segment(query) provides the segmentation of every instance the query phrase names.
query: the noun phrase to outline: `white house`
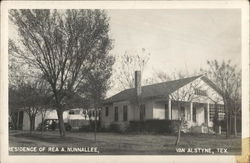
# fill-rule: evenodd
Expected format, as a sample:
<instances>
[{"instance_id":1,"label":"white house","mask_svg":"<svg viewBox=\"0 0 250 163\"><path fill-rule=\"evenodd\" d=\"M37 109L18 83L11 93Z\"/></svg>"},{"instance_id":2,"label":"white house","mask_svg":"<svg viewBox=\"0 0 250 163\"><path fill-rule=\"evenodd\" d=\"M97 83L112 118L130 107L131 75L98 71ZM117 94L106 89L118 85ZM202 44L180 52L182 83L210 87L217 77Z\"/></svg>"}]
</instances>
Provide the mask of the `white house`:
<instances>
[{"instance_id":1,"label":"white house","mask_svg":"<svg viewBox=\"0 0 250 163\"><path fill-rule=\"evenodd\" d=\"M214 83L204 76L202 75L154 84L151 85L141 86L141 75L140 71L136 71L135 76L135 88L127 89L105 100L102 108L101 117L101 121L102 127L108 127L112 124L117 124L122 128L128 125L129 121L136 120L162 119L177 120L183 117L186 122L190 131L199 132L204 132L204 126L213 127L213 119L217 108L218 114L220 119L224 118L223 105L223 100L219 90Z\"/></svg>"}]
</instances>

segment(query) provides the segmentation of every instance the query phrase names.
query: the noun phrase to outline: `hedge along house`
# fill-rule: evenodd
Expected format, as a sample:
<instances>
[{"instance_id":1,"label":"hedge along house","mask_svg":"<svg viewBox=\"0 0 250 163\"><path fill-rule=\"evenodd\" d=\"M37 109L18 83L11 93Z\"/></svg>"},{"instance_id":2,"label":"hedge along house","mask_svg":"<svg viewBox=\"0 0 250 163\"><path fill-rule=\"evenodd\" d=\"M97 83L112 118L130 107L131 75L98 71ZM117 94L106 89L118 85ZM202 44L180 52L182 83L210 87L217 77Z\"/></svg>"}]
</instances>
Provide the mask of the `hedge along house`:
<instances>
[{"instance_id":1,"label":"hedge along house","mask_svg":"<svg viewBox=\"0 0 250 163\"><path fill-rule=\"evenodd\" d=\"M224 119L223 99L220 93L220 91L214 83L204 76L202 75L154 84L151 85L141 86L141 71L135 71L135 88L127 89L105 100L103 104L101 115L101 121L102 127L108 128L112 124L118 125L121 129L125 129L129 125L129 121L142 121L156 119L179 120L182 118L186 122L188 131L204 133L208 132L208 127L214 127L213 120L215 117L220 120Z\"/></svg>"}]
</instances>

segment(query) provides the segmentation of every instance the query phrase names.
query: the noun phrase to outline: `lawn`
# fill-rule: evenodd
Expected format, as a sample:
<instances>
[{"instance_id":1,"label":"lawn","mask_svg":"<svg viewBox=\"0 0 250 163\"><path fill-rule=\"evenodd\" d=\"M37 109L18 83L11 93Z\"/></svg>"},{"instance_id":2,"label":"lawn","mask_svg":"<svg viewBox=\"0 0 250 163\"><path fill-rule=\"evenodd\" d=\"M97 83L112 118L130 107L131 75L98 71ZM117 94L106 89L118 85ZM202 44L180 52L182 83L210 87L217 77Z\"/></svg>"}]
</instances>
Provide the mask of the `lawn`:
<instances>
[{"instance_id":1,"label":"lawn","mask_svg":"<svg viewBox=\"0 0 250 163\"><path fill-rule=\"evenodd\" d=\"M161 134L131 134L109 133L97 133L97 138L95 143L94 137L94 133L90 132L68 132L66 138L60 138L58 131L50 132L45 132L42 136L40 132L34 132L31 136L28 132L20 131L10 131L9 138L9 143L10 147L46 147L46 150L38 154L63 154L67 153L78 154L103 154L122 155L127 154L132 155L137 154L141 155L146 154L159 155L184 154L188 155L193 154L217 154L215 155L222 154L240 154L241 150L241 137L236 137L228 139L225 139L225 135L204 135L206 134L192 135L182 134L180 142L176 148L174 144L177 137L173 135ZM63 147L79 147L77 148L84 147L88 148L92 147L96 147L99 153L91 153L84 151L72 152L68 151L58 152L55 147L58 147L59 151ZM38 152L33 153L27 152L10 152L10 154L37 154ZM54 151L48 151L49 147L53 147Z\"/></svg>"}]
</instances>

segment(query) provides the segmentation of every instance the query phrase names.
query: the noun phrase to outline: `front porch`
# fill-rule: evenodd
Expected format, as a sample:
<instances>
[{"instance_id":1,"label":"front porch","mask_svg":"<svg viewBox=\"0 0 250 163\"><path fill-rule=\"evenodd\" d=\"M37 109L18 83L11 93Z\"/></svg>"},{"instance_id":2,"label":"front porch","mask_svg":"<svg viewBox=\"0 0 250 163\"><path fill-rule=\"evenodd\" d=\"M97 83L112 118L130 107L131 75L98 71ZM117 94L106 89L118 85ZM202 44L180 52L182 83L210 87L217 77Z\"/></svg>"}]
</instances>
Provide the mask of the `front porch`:
<instances>
[{"instance_id":1,"label":"front porch","mask_svg":"<svg viewBox=\"0 0 250 163\"><path fill-rule=\"evenodd\" d=\"M156 101L154 102L153 115L153 119L157 119L178 120L183 119L185 124L185 128L187 132L191 132L206 133L213 128L213 119L216 113L215 112L216 105L218 109L218 105L214 104L215 103L190 102L180 101L170 100L166 101ZM161 113L161 117L160 115L159 108L162 108ZM165 114L166 115L162 116L162 112L164 110Z\"/></svg>"}]
</instances>

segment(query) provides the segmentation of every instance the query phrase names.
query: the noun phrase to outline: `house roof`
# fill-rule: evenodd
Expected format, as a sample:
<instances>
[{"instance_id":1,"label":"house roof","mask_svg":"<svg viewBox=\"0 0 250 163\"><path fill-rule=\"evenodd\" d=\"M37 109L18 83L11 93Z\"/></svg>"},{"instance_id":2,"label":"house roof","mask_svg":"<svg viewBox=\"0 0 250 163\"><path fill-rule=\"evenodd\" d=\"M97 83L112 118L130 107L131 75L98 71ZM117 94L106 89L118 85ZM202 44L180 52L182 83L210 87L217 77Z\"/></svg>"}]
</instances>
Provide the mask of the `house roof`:
<instances>
[{"instance_id":1,"label":"house roof","mask_svg":"<svg viewBox=\"0 0 250 163\"><path fill-rule=\"evenodd\" d=\"M221 89L210 80L205 76L202 76L201 79L211 87L220 95L223 97L223 93Z\"/></svg>"},{"instance_id":2,"label":"house roof","mask_svg":"<svg viewBox=\"0 0 250 163\"><path fill-rule=\"evenodd\" d=\"M199 76L195 76L181 79L175 80L159 83L154 84L150 85L142 86L142 91L141 98L145 98L162 97L166 96L172 93L182 87L195 80L199 78L204 79L204 81L216 90L217 88L210 80L205 77L201 76L203 75L197 75ZM130 88L132 89L127 89L120 92L109 98L105 100L105 103L110 103L115 102L128 100L129 101L136 99L136 92L135 88ZM214 88L215 86L216 88L216 89Z\"/></svg>"}]
</instances>

